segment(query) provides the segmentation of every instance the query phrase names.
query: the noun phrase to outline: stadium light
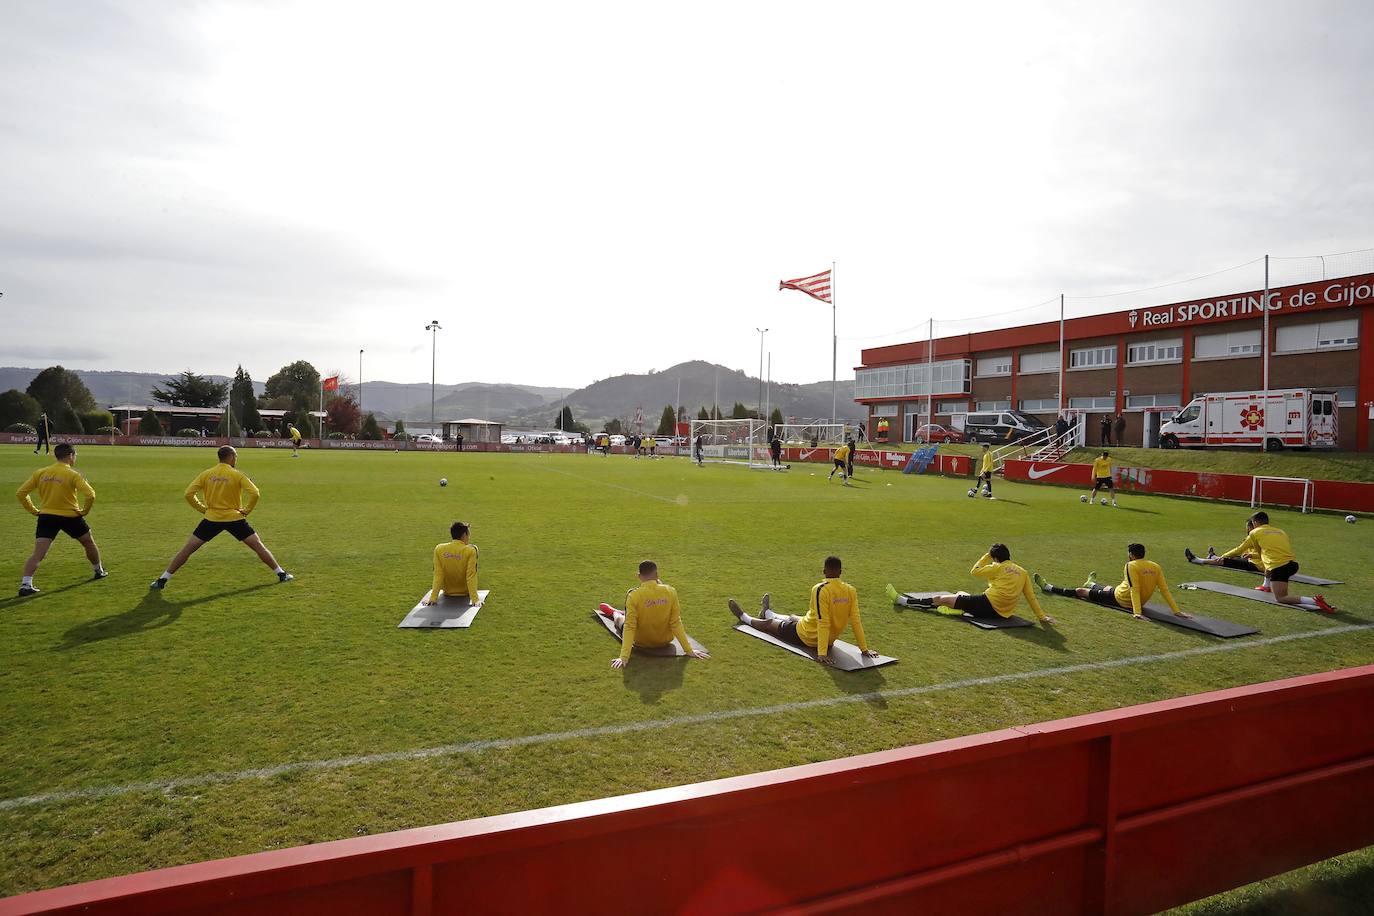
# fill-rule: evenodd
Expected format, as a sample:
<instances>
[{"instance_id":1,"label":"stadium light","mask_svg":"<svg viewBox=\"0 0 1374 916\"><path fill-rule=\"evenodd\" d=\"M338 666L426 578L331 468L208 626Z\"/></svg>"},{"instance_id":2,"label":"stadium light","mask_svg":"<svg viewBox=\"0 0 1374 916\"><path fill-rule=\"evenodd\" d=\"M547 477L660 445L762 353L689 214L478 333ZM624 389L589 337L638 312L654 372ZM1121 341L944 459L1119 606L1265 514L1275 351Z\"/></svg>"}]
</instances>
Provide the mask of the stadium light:
<instances>
[{"instance_id":1,"label":"stadium light","mask_svg":"<svg viewBox=\"0 0 1374 916\"><path fill-rule=\"evenodd\" d=\"M760 354L758 378L759 382L757 404L760 414L763 409L763 378L764 368L763 364L764 356L764 338L769 329L756 327L756 331L760 334Z\"/></svg>"},{"instance_id":2,"label":"stadium light","mask_svg":"<svg viewBox=\"0 0 1374 916\"><path fill-rule=\"evenodd\" d=\"M437 343L437 332L442 329L437 319L434 319L424 328L432 334L432 363L431 386L431 434L433 435L436 427L435 416L435 382Z\"/></svg>"},{"instance_id":3,"label":"stadium light","mask_svg":"<svg viewBox=\"0 0 1374 916\"><path fill-rule=\"evenodd\" d=\"M362 349L359 350L359 381L358 404L361 416L363 408L363 365L362 358L365 351Z\"/></svg>"}]
</instances>

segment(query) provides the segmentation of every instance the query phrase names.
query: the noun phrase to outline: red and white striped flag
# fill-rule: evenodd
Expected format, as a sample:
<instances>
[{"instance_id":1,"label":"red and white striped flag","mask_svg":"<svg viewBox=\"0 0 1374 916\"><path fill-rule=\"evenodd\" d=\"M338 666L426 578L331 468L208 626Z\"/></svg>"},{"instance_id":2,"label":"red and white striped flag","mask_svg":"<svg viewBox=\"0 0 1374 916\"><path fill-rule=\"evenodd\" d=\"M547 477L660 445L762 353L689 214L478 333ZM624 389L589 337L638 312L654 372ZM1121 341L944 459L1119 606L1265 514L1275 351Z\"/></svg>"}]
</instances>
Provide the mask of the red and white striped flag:
<instances>
[{"instance_id":1,"label":"red and white striped flag","mask_svg":"<svg viewBox=\"0 0 1374 916\"><path fill-rule=\"evenodd\" d=\"M806 277L781 281L779 289L791 289L800 291L814 298L827 303L832 303L831 286L831 270L827 270L820 273Z\"/></svg>"}]
</instances>

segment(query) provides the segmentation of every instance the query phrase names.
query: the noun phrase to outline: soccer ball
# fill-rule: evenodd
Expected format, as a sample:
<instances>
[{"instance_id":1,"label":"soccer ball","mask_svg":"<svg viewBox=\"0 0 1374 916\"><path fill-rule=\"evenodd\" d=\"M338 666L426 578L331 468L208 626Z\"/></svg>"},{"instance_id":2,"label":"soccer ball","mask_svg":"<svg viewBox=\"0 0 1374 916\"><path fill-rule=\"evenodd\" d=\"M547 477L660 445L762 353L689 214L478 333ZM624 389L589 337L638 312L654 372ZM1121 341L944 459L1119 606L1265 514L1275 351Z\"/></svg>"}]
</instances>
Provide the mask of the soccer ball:
<instances>
[{"instance_id":1,"label":"soccer ball","mask_svg":"<svg viewBox=\"0 0 1374 916\"><path fill-rule=\"evenodd\" d=\"M991 497L991 493L990 488L985 488L983 491L983 495L986 497Z\"/></svg>"},{"instance_id":2,"label":"soccer ball","mask_svg":"<svg viewBox=\"0 0 1374 916\"><path fill-rule=\"evenodd\" d=\"M1344 520L1349 524L1356 524L1356 517L1353 515L1347 515Z\"/></svg>"},{"instance_id":3,"label":"soccer ball","mask_svg":"<svg viewBox=\"0 0 1374 916\"><path fill-rule=\"evenodd\" d=\"M442 487L446 487L448 483L447 478L441 478L439 481L439 485Z\"/></svg>"},{"instance_id":4,"label":"soccer ball","mask_svg":"<svg viewBox=\"0 0 1374 916\"><path fill-rule=\"evenodd\" d=\"M1086 503L1089 501L1089 497L1086 495L1080 495L1080 503Z\"/></svg>"},{"instance_id":5,"label":"soccer ball","mask_svg":"<svg viewBox=\"0 0 1374 916\"><path fill-rule=\"evenodd\" d=\"M975 488L967 490L967 496L970 498L974 498L977 492Z\"/></svg>"},{"instance_id":6,"label":"soccer ball","mask_svg":"<svg viewBox=\"0 0 1374 916\"><path fill-rule=\"evenodd\" d=\"M1099 502L1101 506L1105 506L1104 507L1108 505L1108 500L1105 498L1101 498Z\"/></svg>"}]
</instances>

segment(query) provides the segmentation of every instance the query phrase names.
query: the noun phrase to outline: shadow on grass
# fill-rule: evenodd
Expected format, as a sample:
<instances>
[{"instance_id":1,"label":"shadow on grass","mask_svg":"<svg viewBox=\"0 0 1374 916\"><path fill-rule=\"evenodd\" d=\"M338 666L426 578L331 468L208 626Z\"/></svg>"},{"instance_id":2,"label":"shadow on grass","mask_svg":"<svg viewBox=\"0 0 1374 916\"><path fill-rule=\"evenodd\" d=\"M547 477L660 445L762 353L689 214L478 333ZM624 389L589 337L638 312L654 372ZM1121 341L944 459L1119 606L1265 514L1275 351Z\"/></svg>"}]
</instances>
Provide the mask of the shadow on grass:
<instances>
[{"instance_id":1,"label":"shadow on grass","mask_svg":"<svg viewBox=\"0 0 1374 916\"><path fill-rule=\"evenodd\" d=\"M1062 624L1055 624L1048 627L1040 625L1010 629L1003 631L1014 638L1039 645L1060 652L1068 652L1067 639L1057 628Z\"/></svg>"},{"instance_id":2,"label":"shadow on grass","mask_svg":"<svg viewBox=\"0 0 1374 916\"><path fill-rule=\"evenodd\" d=\"M67 651L90 643L142 633L175 623L186 608L222 599L244 595L275 586L274 581L179 602L167 601L162 590L149 590L136 607L128 611L84 622L63 633L63 640L52 651Z\"/></svg>"},{"instance_id":3,"label":"shadow on grass","mask_svg":"<svg viewBox=\"0 0 1374 916\"><path fill-rule=\"evenodd\" d=\"M86 578L70 584L53 589L42 589L37 595L21 596L14 596L0 601L0 611L13 606L17 606L26 602L41 601L46 596L54 596L82 586L97 580Z\"/></svg>"},{"instance_id":4,"label":"shadow on grass","mask_svg":"<svg viewBox=\"0 0 1374 916\"><path fill-rule=\"evenodd\" d=\"M1121 511L1134 513L1156 515L1161 515L1157 511L1130 506L1118 506L1116 511Z\"/></svg>"},{"instance_id":5,"label":"shadow on grass","mask_svg":"<svg viewBox=\"0 0 1374 916\"><path fill-rule=\"evenodd\" d=\"M1310 868L1302 885L1298 887L1282 887L1254 896L1248 900L1232 900L1229 893L1189 906L1188 912L1205 916L1224 913L1230 916L1324 916L1335 913L1374 913L1374 866L1367 865L1341 875L1329 877L1311 873L1317 869L1341 861L1334 859Z\"/></svg>"},{"instance_id":6,"label":"shadow on grass","mask_svg":"<svg viewBox=\"0 0 1374 916\"><path fill-rule=\"evenodd\" d=\"M638 693L643 704L650 705L657 704L666 693L682 687L686 668L693 660L683 657L653 657L637 656L623 671L623 681L626 687Z\"/></svg>"},{"instance_id":7,"label":"shadow on grass","mask_svg":"<svg viewBox=\"0 0 1374 916\"><path fill-rule=\"evenodd\" d=\"M994 501L1005 504L1015 505L1024 507L1029 504L1023 502L999 496L994 498Z\"/></svg>"},{"instance_id":8,"label":"shadow on grass","mask_svg":"<svg viewBox=\"0 0 1374 916\"><path fill-rule=\"evenodd\" d=\"M883 690L886 683L882 670L878 668L857 670L848 672L826 666L826 670L838 688L845 693L852 695L868 694ZM886 709L888 705L886 698L880 695L866 697L865 702L870 706L877 709Z\"/></svg>"}]
</instances>

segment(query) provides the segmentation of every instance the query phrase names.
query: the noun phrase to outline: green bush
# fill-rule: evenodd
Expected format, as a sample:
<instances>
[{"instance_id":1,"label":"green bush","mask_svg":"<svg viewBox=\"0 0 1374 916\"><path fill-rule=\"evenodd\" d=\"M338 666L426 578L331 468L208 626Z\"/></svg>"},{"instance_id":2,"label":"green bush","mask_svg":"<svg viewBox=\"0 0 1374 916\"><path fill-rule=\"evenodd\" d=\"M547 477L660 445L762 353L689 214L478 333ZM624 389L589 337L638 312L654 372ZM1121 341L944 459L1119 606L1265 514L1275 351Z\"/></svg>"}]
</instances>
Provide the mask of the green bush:
<instances>
[{"instance_id":1,"label":"green bush","mask_svg":"<svg viewBox=\"0 0 1374 916\"><path fill-rule=\"evenodd\" d=\"M200 432L198 429L184 428L175 432L174 435L178 437L193 438L200 438Z\"/></svg>"},{"instance_id":2,"label":"green bush","mask_svg":"<svg viewBox=\"0 0 1374 916\"><path fill-rule=\"evenodd\" d=\"M16 423L25 423L32 427L37 423L41 410L41 406L37 400L29 395L16 389L10 389L0 394L0 426L7 427Z\"/></svg>"},{"instance_id":3,"label":"green bush","mask_svg":"<svg viewBox=\"0 0 1374 916\"><path fill-rule=\"evenodd\" d=\"M347 438L346 434L340 431L336 431L328 433L327 438L333 440L342 440Z\"/></svg>"},{"instance_id":4,"label":"green bush","mask_svg":"<svg viewBox=\"0 0 1374 916\"><path fill-rule=\"evenodd\" d=\"M383 437L379 426L373 413L369 412L364 416L359 433L357 438L364 440L381 440Z\"/></svg>"},{"instance_id":5,"label":"green bush","mask_svg":"<svg viewBox=\"0 0 1374 916\"><path fill-rule=\"evenodd\" d=\"M70 434L81 434L86 432L79 415L70 402L64 400L54 414L50 414L50 421L52 425L51 432Z\"/></svg>"},{"instance_id":6,"label":"green bush","mask_svg":"<svg viewBox=\"0 0 1374 916\"><path fill-rule=\"evenodd\" d=\"M138 434L142 436L162 436L164 432L160 421L151 407L145 411L140 420L138 427Z\"/></svg>"},{"instance_id":7,"label":"green bush","mask_svg":"<svg viewBox=\"0 0 1374 916\"><path fill-rule=\"evenodd\" d=\"M121 432L119 428L114 426L106 426L98 428L94 434L116 436L121 435Z\"/></svg>"},{"instance_id":8,"label":"green bush","mask_svg":"<svg viewBox=\"0 0 1374 916\"><path fill-rule=\"evenodd\" d=\"M88 434L97 434L102 427L114 427L116 420L111 412L104 410L82 412L78 416L84 432Z\"/></svg>"},{"instance_id":9,"label":"green bush","mask_svg":"<svg viewBox=\"0 0 1374 916\"><path fill-rule=\"evenodd\" d=\"M37 431L35 427L25 422L13 422L5 428L7 432L25 435L36 435Z\"/></svg>"},{"instance_id":10,"label":"green bush","mask_svg":"<svg viewBox=\"0 0 1374 916\"><path fill-rule=\"evenodd\" d=\"M257 431L253 434L254 438L267 439L276 438L276 434L271 430L263 429Z\"/></svg>"}]
</instances>

